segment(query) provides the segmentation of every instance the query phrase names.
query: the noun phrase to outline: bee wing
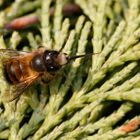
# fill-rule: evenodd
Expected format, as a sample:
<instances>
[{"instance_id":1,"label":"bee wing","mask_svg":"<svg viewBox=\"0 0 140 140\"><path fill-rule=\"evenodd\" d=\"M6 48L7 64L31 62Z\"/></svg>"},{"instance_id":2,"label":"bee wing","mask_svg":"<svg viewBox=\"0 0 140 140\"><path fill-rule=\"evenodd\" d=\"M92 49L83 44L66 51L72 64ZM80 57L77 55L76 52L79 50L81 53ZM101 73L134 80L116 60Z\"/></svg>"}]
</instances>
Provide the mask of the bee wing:
<instances>
[{"instance_id":1,"label":"bee wing","mask_svg":"<svg viewBox=\"0 0 140 140\"><path fill-rule=\"evenodd\" d=\"M38 75L34 75L36 76L31 77L24 81L19 83L20 84L13 85L9 85L8 89L8 93L7 91L3 96L5 97L3 97L4 101L6 101L10 102L16 99L21 96L26 89L40 76Z\"/></svg>"},{"instance_id":2,"label":"bee wing","mask_svg":"<svg viewBox=\"0 0 140 140\"><path fill-rule=\"evenodd\" d=\"M0 49L0 61L6 60L12 58L10 57L15 57L20 55L24 55L28 53L30 53L25 51L20 51L9 49Z\"/></svg>"}]
</instances>

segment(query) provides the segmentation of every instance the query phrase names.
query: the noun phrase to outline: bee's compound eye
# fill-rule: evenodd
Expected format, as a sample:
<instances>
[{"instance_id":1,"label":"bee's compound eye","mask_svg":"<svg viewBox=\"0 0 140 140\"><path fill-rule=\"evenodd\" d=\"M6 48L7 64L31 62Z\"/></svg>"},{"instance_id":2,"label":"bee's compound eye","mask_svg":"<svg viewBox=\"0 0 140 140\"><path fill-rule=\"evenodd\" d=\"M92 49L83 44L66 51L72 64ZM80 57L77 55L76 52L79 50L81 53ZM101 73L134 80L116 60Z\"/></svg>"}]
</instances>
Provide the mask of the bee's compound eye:
<instances>
[{"instance_id":1,"label":"bee's compound eye","mask_svg":"<svg viewBox=\"0 0 140 140\"><path fill-rule=\"evenodd\" d=\"M51 72L59 70L60 67L56 60L59 53L56 51L45 51L44 53L44 57L45 67L46 67L48 72Z\"/></svg>"},{"instance_id":2,"label":"bee's compound eye","mask_svg":"<svg viewBox=\"0 0 140 140\"><path fill-rule=\"evenodd\" d=\"M45 71L45 69L44 62L41 55L36 55L36 57L35 55L31 61L31 67L36 71L41 72Z\"/></svg>"},{"instance_id":3,"label":"bee's compound eye","mask_svg":"<svg viewBox=\"0 0 140 140\"><path fill-rule=\"evenodd\" d=\"M44 57L45 55L47 59L47 57L50 58L48 57L53 58L54 58L58 56L59 52L52 50L54 51L50 51L46 50L44 53Z\"/></svg>"}]
</instances>

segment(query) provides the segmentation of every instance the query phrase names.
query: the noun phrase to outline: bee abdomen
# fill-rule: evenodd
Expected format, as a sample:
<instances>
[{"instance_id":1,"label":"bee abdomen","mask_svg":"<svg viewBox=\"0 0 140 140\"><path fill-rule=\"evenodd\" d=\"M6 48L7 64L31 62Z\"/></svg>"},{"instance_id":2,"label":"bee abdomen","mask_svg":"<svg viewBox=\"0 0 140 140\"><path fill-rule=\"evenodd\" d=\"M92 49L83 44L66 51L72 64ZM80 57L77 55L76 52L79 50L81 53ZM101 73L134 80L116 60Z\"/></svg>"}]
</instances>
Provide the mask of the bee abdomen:
<instances>
[{"instance_id":1,"label":"bee abdomen","mask_svg":"<svg viewBox=\"0 0 140 140\"><path fill-rule=\"evenodd\" d=\"M4 74L7 81L12 84L16 84L19 83L23 74L22 73L22 68L21 63L17 60L9 62L8 61L5 65L4 63Z\"/></svg>"}]
</instances>

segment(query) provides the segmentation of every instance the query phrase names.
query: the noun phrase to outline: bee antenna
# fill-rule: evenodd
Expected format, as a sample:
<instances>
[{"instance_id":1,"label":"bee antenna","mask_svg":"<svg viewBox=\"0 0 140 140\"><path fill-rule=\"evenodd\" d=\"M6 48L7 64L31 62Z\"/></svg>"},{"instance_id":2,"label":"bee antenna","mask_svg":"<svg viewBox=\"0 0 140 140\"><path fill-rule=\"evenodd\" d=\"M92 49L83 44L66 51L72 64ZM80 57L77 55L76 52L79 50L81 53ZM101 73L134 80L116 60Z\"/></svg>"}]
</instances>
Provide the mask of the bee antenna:
<instances>
[{"instance_id":1,"label":"bee antenna","mask_svg":"<svg viewBox=\"0 0 140 140\"><path fill-rule=\"evenodd\" d=\"M63 48L62 46L58 51L59 53L62 52Z\"/></svg>"},{"instance_id":2,"label":"bee antenna","mask_svg":"<svg viewBox=\"0 0 140 140\"><path fill-rule=\"evenodd\" d=\"M69 62L70 61L78 58L84 57L88 57L96 54L100 54L98 53L89 53L87 54L79 55L68 57Z\"/></svg>"}]
</instances>

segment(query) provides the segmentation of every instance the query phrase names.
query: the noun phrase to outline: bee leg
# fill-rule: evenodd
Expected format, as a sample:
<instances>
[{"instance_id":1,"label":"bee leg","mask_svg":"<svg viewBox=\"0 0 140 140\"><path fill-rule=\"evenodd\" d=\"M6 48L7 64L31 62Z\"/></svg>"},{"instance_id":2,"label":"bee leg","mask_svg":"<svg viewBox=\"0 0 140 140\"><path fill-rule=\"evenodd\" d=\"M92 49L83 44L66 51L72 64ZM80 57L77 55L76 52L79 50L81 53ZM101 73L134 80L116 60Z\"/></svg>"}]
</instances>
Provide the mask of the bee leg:
<instances>
[{"instance_id":1,"label":"bee leg","mask_svg":"<svg viewBox=\"0 0 140 140\"><path fill-rule=\"evenodd\" d=\"M73 90L73 86L72 81L69 81L67 72L63 71L62 70L61 75L63 75L63 76L67 81L68 79L69 87L71 86Z\"/></svg>"},{"instance_id":2,"label":"bee leg","mask_svg":"<svg viewBox=\"0 0 140 140\"><path fill-rule=\"evenodd\" d=\"M20 99L15 99L15 104L14 111L16 112L18 100Z\"/></svg>"},{"instance_id":3,"label":"bee leg","mask_svg":"<svg viewBox=\"0 0 140 140\"><path fill-rule=\"evenodd\" d=\"M12 106L12 111L15 112L16 112L17 108L17 104L19 99L15 99L15 100L9 102L14 102L11 104L15 104Z\"/></svg>"},{"instance_id":4,"label":"bee leg","mask_svg":"<svg viewBox=\"0 0 140 140\"><path fill-rule=\"evenodd\" d=\"M42 78L40 80L41 85L46 86L51 82L46 80Z\"/></svg>"},{"instance_id":5,"label":"bee leg","mask_svg":"<svg viewBox=\"0 0 140 140\"><path fill-rule=\"evenodd\" d=\"M52 81L52 78L47 78L49 77L45 78L43 76L40 80L41 85L46 86Z\"/></svg>"}]
</instances>

